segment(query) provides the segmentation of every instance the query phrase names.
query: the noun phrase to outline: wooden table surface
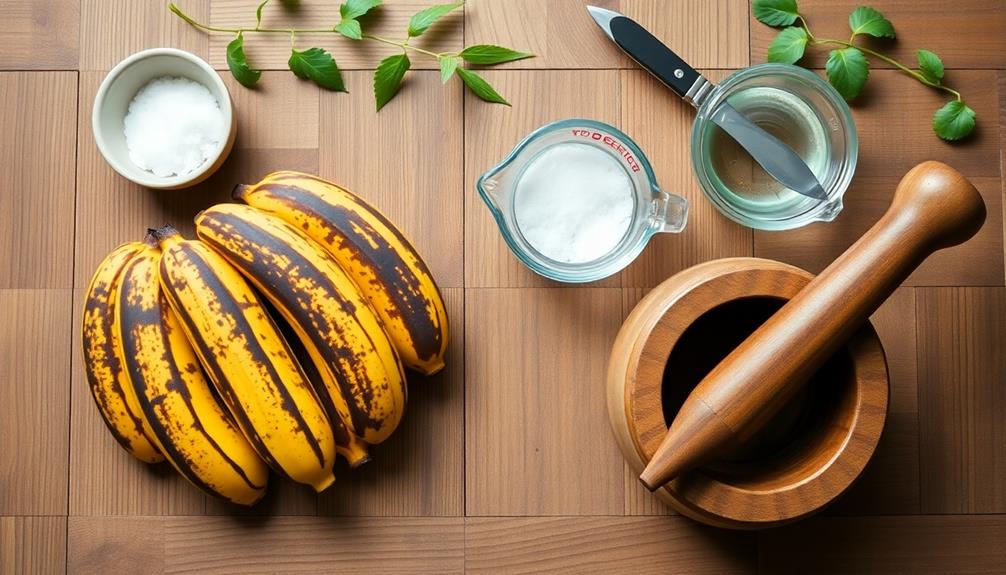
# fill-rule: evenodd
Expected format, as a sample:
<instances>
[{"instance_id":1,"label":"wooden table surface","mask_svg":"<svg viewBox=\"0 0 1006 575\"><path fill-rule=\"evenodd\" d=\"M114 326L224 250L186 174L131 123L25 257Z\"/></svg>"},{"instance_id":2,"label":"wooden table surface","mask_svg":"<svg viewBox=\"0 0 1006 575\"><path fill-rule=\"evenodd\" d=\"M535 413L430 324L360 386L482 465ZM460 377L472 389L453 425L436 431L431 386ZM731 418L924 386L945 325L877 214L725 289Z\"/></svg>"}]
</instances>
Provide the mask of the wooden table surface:
<instances>
[{"instance_id":1,"label":"wooden table surface","mask_svg":"<svg viewBox=\"0 0 1006 575\"><path fill-rule=\"evenodd\" d=\"M0 319L0 573L406 572L738 573L773 572L1003 572L1006 559L1006 278L1004 274L1003 191L1006 132L1006 4L999 0L876 0L899 32L891 51L911 62L915 48L929 48L944 57L949 82L963 92L980 119L978 131L968 142L951 146L934 137L928 123L943 97L884 66L872 70L866 91L853 108L861 143L859 168L837 221L786 233L753 232L719 216L692 180L687 140L694 111L638 69L602 36L577 0L476 0L438 26L424 45L440 51L494 41L540 55L485 74L514 107L490 106L465 93L457 81L443 88L431 61L417 58L404 90L382 112L374 113L370 71L388 50L329 37L309 39L333 50L347 77L350 94L324 93L284 72L287 38L247 38L249 58L268 69L257 92L241 89L228 75L239 123L237 146L223 170L207 183L185 192L155 192L131 185L107 167L93 143L89 117L96 89L110 66L139 49L158 46L187 48L224 70L227 36L206 36L172 17L162 0L0 0ZM359 472L339 467L336 486L319 497L285 481L274 481L266 501L249 511L235 510L200 494L164 465L148 469L119 449L102 424L83 379L78 328L82 291L97 262L116 244L140 238L147 227L170 222L191 235L193 213L226 197L232 186L280 168L313 171L342 183L378 205L415 240L445 292L453 335L446 372L428 381L412 379L409 410L401 428ZM787 528L758 533L715 530L674 515L644 491L628 471L608 428L603 383L607 354L622 319L648 289L686 266L724 256L762 256L819 271L879 218L903 172L925 158L947 161L970 177L988 202L989 218L976 239L930 258L874 317L890 360L892 394L888 426L871 467L854 489L820 516ZM585 116L618 125L645 149L664 188L689 198L693 212L684 234L657 237L629 269L598 284L563 288L530 274L507 250L472 184L526 133L549 120ZM773 32L751 19L747 0L594 0L637 18L715 80L763 58ZM251 22L257 0L179 0L190 14L219 25ZM846 36L846 14L862 1L800 0L818 36ZM373 24L393 36L426 0L389 1ZM336 1L303 0L303 22L336 21ZM271 4L264 17L274 22L285 17Z\"/></svg>"}]
</instances>

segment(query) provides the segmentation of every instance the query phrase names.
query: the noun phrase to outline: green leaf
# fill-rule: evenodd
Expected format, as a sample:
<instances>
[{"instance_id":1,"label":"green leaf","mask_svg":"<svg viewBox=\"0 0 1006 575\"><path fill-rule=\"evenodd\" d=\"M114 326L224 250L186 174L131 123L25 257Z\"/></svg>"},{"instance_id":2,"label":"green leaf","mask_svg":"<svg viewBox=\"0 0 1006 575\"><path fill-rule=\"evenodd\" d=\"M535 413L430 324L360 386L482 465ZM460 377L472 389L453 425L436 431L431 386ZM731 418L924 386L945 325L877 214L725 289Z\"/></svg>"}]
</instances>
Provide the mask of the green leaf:
<instances>
[{"instance_id":1,"label":"green leaf","mask_svg":"<svg viewBox=\"0 0 1006 575\"><path fill-rule=\"evenodd\" d=\"M335 26L334 30L346 37L355 40L362 40L362 29L358 21L354 19L343 19L339 24Z\"/></svg>"},{"instance_id":2,"label":"green leaf","mask_svg":"<svg viewBox=\"0 0 1006 575\"><path fill-rule=\"evenodd\" d=\"M796 0L754 0L752 7L754 15L758 20L764 24L775 27L792 25L799 16Z\"/></svg>"},{"instance_id":3,"label":"green leaf","mask_svg":"<svg viewBox=\"0 0 1006 575\"><path fill-rule=\"evenodd\" d=\"M976 122L976 113L962 101L954 100L949 102L938 110L933 117L933 129L941 139L952 141L961 139L969 135L974 129Z\"/></svg>"},{"instance_id":4,"label":"green leaf","mask_svg":"<svg viewBox=\"0 0 1006 575\"><path fill-rule=\"evenodd\" d=\"M323 49L315 47L304 51L293 49L288 62L289 69L300 78L309 79L322 88L334 91L345 91L343 79L334 59L328 52Z\"/></svg>"},{"instance_id":5,"label":"green leaf","mask_svg":"<svg viewBox=\"0 0 1006 575\"><path fill-rule=\"evenodd\" d=\"M378 111L393 98L399 89L402 81L410 66L410 61L407 55L403 53L385 58L379 64L374 74L374 90L376 102L376 107Z\"/></svg>"},{"instance_id":6,"label":"green leaf","mask_svg":"<svg viewBox=\"0 0 1006 575\"><path fill-rule=\"evenodd\" d=\"M239 33L236 38L229 43L226 49L226 58L229 69L236 80L242 85L249 88L254 87L261 77L261 71L253 69L249 66L243 48L243 36Z\"/></svg>"},{"instance_id":7,"label":"green leaf","mask_svg":"<svg viewBox=\"0 0 1006 575\"><path fill-rule=\"evenodd\" d=\"M256 28L257 30L260 26L262 18L262 12L264 7L268 4L269 0L264 0L257 6L256 13Z\"/></svg>"},{"instance_id":8,"label":"green leaf","mask_svg":"<svg viewBox=\"0 0 1006 575\"><path fill-rule=\"evenodd\" d=\"M463 5L465 1L460 1L453 3L433 6L425 9L413 15L409 22L408 33L408 37L416 37L422 34L433 24L442 17Z\"/></svg>"},{"instance_id":9,"label":"green leaf","mask_svg":"<svg viewBox=\"0 0 1006 575\"><path fill-rule=\"evenodd\" d=\"M529 58L534 58L533 54L520 52L507 48L499 46L486 44L469 46L460 52L459 56L469 63L480 65L492 65Z\"/></svg>"},{"instance_id":10,"label":"green leaf","mask_svg":"<svg viewBox=\"0 0 1006 575\"><path fill-rule=\"evenodd\" d=\"M927 50L921 49L916 52L919 65L919 69L923 76L929 81L935 84L940 84L944 74L944 64L937 54Z\"/></svg>"},{"instance_id":11,"label":"green leaf","mask_svg":"<svg viewBox=\"0 0 1006 575\"><path fill-rule=\"evenodd\" d=\"M458 67L460 62L460 59L456 57L442 57L439 62L440 66L441 76L442 83L446 84L454 74Z\"/></svg>"},{"instance_id":12,"label":"green leaf","mask_svg":"<svg viewBox=\"0 0 1006 575\"><path fill-rule=\"evenodd\" d=\"M895 38L895 31L893 25L878 11L870 7L862 6L853 11L849 17L849 24L853 36L864 34L877 37Z\"/></svg>"},{"instance_id":13,"label":"green leaf","mask_svg":"<svg viewBox=\"0 0 1006 575\"><path fill-rule=\"evenodd\" d=\"M795 63L803 57L808 38L805 29L801 27L787 27L781 31L771 43L768 48L767 58L769 62L773 62L791 64Z\"/></svg>"},{"instance_id":14,"label":"green leaf","mask_svg":"<svg viewBox=\"0 0 1006 575\"><path fill-rule=\"evenodd\" d=\"M383 0L348 0L340 6L340 14L343 20L357 19L367 13L372 9L381 5Z\"/></svg>"},{"instance_id":15,"label":"green leaf","mask_svg":"<svg viewBox=\"0 0 1006 575\"><path fill-rule=\"evenodd\" d=\"M826 73L830 82L846 100L854 99L861 91L867 79L869 72L868 63L863 53L856 48L846 48L831 51L826 64Z\"/></svg>"},{"instance_id":16,"label":"green leaf","mask_svg":"<svg viewBox=\"0 0 1006 575\"><path fill-rule=\"evenodd\" d=\"M299 9L300 5L300 0L280 0L283 7L289 10L295 10Z\"/></svg>"},{"instance_id":17,"label":"green leaf","mask_svg":"<svg viewBox=\"0 0 1006 575\"><path fill-rule=\"evenodd\" d=\"M461 78L465 84L476 96L485 101L494 103L498 103L510 106L510 104L499 94L495 91L489 83L476 73L470 70L463 68L458 68L457 73Z\"/></svg>"}]
</instances>

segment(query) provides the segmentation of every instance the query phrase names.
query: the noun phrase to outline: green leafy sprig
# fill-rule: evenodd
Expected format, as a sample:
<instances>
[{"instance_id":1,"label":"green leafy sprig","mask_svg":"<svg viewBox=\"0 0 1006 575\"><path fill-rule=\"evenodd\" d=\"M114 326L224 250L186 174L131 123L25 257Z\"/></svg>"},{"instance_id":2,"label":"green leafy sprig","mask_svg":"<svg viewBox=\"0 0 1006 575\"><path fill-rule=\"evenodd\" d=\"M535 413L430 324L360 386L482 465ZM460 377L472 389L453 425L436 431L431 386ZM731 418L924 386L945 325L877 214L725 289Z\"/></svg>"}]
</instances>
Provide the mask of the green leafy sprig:
<instances>
[{"instance_id":1,"label":"green leafy sprig","mask_svg":"<svg viewBox=\"0 0 1006 575\"><path fill-rule=\"evenodd\" d=\"M434 58L438 61L442 81L446 84L455 74L477 97L488 102L510 105L480 74L460 66L462 62L477 65L492 65L534 57L534 55L491 44L472 45L458 52L445 52L437 53L409 44L412 39L421 36L440 19L464 5L464 1L432 6L418 12L410 18L405 40L397 40L366 33L359 19L382 4L382 0L347 0L340 5L340 21L329 28L271 28L262 26L263 10L270 0L262 0L255 10L255 26L231 28L211 26L197 21L185 13L173 2L169 4L169 10L190 25L208 33L225 33L235 35L226 50L227 64L234 78L243 86L253 88L261 78L261 70L250 67L244 49L245 34L284 34L290 37L291 51L287 66L297 77L309 80L324 89L345 92L346 88L339 68L332 54L318 46L299 51L296 47L296 35L307 33L333 33L355 41L374 41L397 47L402 52L383 59L375 70L373 88L378 111L396 95L411 65L409 51ZM297 3L292 0L281 0L285 8L296 8Z\"/></svg>"},{"instance_id":2,"label":"green leafy sprig","mask_svg":"<svg viewBox=\"0 0 1006 575\"><path fill-rule=\"evenodd\" d=\"M818 38L811 33L805 16L798 11L796 0L753 0L753 16L766 25L783 28L768 47L768 61L793 64L802 58L807 46L829 45L839 47L831 52L824 68L829 81L847 101L859 95L869 77L868 55L888 63L925 85L952 94L955 98L935 112L932 122L933 129L940 138L950 141L962 139L972 133L975 126L975 112L965 103L961 94L943 83L944 64L936 54L927 50L917 50L918 68L913 69L881 53L854 43L859 35L894 39L896 34L893 24L878 11L862 5L849 15L850 36L848 41Z\"/></svg>"}]
</instances>

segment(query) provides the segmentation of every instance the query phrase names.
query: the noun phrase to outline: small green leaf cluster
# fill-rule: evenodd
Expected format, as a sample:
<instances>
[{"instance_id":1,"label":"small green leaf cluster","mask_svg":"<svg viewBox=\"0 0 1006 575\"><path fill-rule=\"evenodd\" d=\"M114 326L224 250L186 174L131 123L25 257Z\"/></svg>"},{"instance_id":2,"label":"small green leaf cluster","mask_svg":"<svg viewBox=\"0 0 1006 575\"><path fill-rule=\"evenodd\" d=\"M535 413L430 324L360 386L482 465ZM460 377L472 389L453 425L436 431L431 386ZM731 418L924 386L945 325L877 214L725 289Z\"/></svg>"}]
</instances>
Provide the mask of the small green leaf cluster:
<instances>
[{"instance_id":1,"label":"small green leaf cluster","mask_svg":"<svg viewBox=\"0 0 1006 575\"><path fill-rule=\"evenodd\" d=\"M231 33L236 35L226 48L226 59L232 75L243 86L253 88L261 79L261 71L251 67L244 50L244 34L249 33L275 33L288 34L291 42L291 53L287 66L297 77L312 81L323 89L346 92L343 77L333 56L318 46L299 51L295 46L296 34L307 32L317 33L332 32L356 41L371 40L398 47L402 52L383 59L375 69L373 87L378 111L396 95L411 65L409 51L417 52L437 59L444 84L456 75L473 94L485 101L510 105L478 72L460 66L462 62L481 66L494 65L534 57L530 54L495 45L483 44L470 46L458 52L435 53L409 44L410 40L422 36L440 19L464 5L464 1L432 6L417 12L410 19L405 40L393 40L365 33L360 18L382 5L383 0L347 0L339 6L340 21L330 28L316 29L281 28L266 28L262 26L263 10L270 0L263 0L257 6L255 28L219 28L199 23L187 15L174 3L169 4L170 11L191 25L207 32ZM284 9L297 9L299 1L282 0Z\"/></svg>"},{"instance_id":2,"label":"small green leaf cluster","mask_svg":"<svg viewBox=\"0 0 1006 575\"><path fill-rule=\"evenodd\" d=\"M851 100L860 94L869 77L869 62L867 55L887 62L923 84L953 94L955 98L939 109L933 117L932 126L936 134L944 140L959 140L970 134L975 126L975 112L965 104L960 93L943 83L944 64L936 54L927 50L917 50L918 68L913 69L885 55L855 43L859 36L894 39L896 35L894 25L878 11L862 5L850 14L848 22L851 33L848 40L820 39L812 34L803 15L799 12L796 0L753 0L752 7L754 15L763 24L783 28L769 46L767 56L770 62L794 64L802 58L807 46L832 45L838 48L830 51L824 70L830 83L845 99Z\"/></svg>"}]
</instances>

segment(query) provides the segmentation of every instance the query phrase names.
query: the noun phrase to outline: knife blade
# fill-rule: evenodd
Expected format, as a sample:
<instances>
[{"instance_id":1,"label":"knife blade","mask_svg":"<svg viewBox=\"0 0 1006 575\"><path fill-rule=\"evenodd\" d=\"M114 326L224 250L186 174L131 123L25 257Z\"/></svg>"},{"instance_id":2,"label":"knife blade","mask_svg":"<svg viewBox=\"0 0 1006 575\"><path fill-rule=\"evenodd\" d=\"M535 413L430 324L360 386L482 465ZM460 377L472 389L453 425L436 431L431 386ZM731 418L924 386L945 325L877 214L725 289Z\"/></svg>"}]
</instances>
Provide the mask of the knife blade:
<instances>
[{"instance_id":1,"label":"knife blade","mask_svg":"<svg viewBox=\"0 0 1006 575\"><path fill-rule=\"evenodd\" d=\"M699 108L715 86L639 24L618 12L589 5L588 11L607 36L637 63L685 100ZM783 142L748 119L724 100L709 118L742 146L756 162L776 181L799 194L815 199L826 200L827 194L812 171L795 151Z\"/></svg>"}]
</instances>

